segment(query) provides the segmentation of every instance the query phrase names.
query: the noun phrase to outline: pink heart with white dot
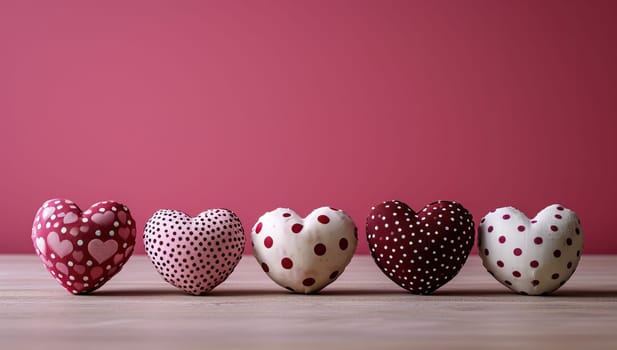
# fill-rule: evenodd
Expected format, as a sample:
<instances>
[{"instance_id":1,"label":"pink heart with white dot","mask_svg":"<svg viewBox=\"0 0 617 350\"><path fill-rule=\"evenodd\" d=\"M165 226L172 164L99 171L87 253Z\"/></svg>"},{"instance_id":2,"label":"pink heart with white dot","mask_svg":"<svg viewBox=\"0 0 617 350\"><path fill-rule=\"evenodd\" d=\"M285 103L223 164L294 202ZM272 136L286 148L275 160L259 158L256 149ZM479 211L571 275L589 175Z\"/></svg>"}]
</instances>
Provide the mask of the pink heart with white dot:
<instances>
[{"instance_id":1,"label":"pink heart with white dot","mask_svg":"<svg viewBox=\"0 0 617 350\"><path fill-rule=\"evenodd\" d=\"M254 255L264 271L273 281L292 292L303 293L315 293L334 281L341 275L353 256L357 243L357 229L351 217L341 210L328 207L322 207L315 210L304 219L291 209L279 208L262 215L252 229L252 242Z\"/></svg>"},{"instance_id":2,"label":"pink heart with white dot","mask_svg":"<svg viewBox=\"0 0 617 350\"><path fill-rule=\"evenodd\" d=\"M583 234L579 219L574 212L555 203L542 210L531 221L523 212L511 207L499 208L486 215L481 221L478 231L478 244L484 267L498 281L515 292L527 295L537 295L548 294L558 289L572 276L579 262L583 246Z\"/></svg>"}]
</instances>

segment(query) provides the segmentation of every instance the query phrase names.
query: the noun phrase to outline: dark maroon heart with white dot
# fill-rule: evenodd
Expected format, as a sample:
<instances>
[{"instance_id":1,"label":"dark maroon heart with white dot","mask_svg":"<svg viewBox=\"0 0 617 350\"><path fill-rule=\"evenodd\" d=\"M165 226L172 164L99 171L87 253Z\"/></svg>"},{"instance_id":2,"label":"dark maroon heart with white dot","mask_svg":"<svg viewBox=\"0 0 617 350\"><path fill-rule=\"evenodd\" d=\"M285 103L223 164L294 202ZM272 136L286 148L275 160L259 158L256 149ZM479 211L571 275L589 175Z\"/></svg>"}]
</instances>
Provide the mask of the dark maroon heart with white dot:
<instances>
[{"instance_id":1,"label":"dark maroon heart with white dot","mask_svg":"<svg viewBox=\"0 0 617 350\"><path fill-rule=\"evenodd\" d=\"M463 266L474 243L474 224L472 214L457 202L439 201L428 204L417 214L405 203L395 200L384 202L373 207L367 219L367 237L371 254L382 272L398 285L415 294L430 294L454 278Z\"/></svg>"}]
</instances>

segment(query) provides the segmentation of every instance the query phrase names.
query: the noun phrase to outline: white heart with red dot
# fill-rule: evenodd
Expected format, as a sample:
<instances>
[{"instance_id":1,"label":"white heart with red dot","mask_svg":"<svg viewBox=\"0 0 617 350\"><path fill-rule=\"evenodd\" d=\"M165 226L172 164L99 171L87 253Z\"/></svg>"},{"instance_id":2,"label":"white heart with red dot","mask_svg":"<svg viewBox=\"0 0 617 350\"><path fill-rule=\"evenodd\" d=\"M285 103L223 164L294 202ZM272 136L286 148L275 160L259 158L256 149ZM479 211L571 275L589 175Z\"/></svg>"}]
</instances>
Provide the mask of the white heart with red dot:
<instances>
[{"instance_id":1,"label":"white heart with red dot","mask_svg":"<svg viewBox=\"0 0 617 350\"><path fill-rule=\"evenodd\" d=\"M558 289L572 276L580 260L583 244L583 232L577 215L572 211L558 204L554 204L542 210L531 220L522 212L512 207L500 208L490 212L482 219L478 229L478 244L484 267L501 283L517 293L529 295L537 295L548 294Z\"/></svg>"},{"instance_id":2,"label":"white heart with red dot","mask_svg":"<svg viewBox=\"0 0 617 350\"><path fill-rule=\"evenodd\" d=\"M341 210L328 207L321 207L310 213L305 219L291 209L279 208L261 216L252 229L252 241L254 255L264 271L273 281L292 292L305 293L314 293L319 291L339 277L352 258L357 244L357 229L351 217Z\"/></svg>"}]
</instances>

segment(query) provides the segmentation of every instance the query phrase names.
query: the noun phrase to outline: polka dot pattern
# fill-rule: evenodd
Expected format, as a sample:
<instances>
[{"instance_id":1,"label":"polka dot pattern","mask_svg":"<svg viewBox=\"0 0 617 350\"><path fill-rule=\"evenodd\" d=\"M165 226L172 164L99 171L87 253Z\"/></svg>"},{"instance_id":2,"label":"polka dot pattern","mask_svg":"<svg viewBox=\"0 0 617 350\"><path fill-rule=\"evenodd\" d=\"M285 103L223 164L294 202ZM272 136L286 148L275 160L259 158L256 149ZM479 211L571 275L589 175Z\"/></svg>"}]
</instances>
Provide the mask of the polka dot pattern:
<instances>
[{"instance_id":1,"label":"polka dot pattern","mask_svg":"<svg viewBox=\"0 0 617 350\"><path fill-rule=\"evenodd\" d=\"M252 233L253 252L262 269L273 281L290 291L297 293L316 293L338 278L353 256L357 243L357 231L352 219L344 211L330 207L317 208L304 219L291 209L281 208L263 214L253 228ZM265 242L263 237L270 237L270 241Z\"/></svg>"},{"instance_id":2,"label":"polka dot pattern","mask_svg":"<svg viewBox=\"0 0 617 350\"><path fill-rule=\"evenodd\" d=\"M163 209L156 212L147 222L144 234L144 245L152 263L163 279L172 285L190 294L197 295L202 295L207 293L223 282L233 271L242 257L245 242L244 231L240 220L232 211L225 209L213 209L205 211L193 218L180 211ZM266 263L261 265L264 271L271 269ZM261 235L263 241L269 238Z\"/></svg>"},{"instance_id":3,"label":"polka dot pattern","mask_svg":"<svg viewBox=\"0 0 617 350\"><path fill-rule=\"evenodd\" d=\"M293 261L290 258L286 257L281 260L281 266L285 269L290 270L288 269L292 269L293 265Z\"/></svg>"},{"instance_id":4,"label":"polka dot pattern","mask_svg":"<svg viewBox=\"0 0 617 350\"><path fill-rule=\"evenodd\" d=\"M83 212L74 202L66 199L52 199L45 202L37 212L32 227L32 241L37 254L51 275L64 289L73 294L87 294L99 288L120 271L132 254L135 244L136 229L135 222L126 206L118 202L104 201L94 204Z\"/></svg>"},{"instance_id":5,"label":"polka dot pattern","mask_svg":"<svg viewBox=\"0 0 617 350\"><path fill-rule=\"evenodd\" d=\"M321 215L317 217L318 222L319 222L323 224L328 224L329 222L330 221L328 216L326 215Z\"/></svg>"},{"instance_id":6,"label":"polka dot pattern","mask_svg":"<svg viewBox=\"0 0 617 350\"><path fill-rule=\"evenodd\" d=\"M396 200L384 202L373 207L367 219L367 236L371 254L382 272L397 284L415 294L429 294L453 279L463 266L474 243L474 224L472 216L463 206L456 202L440 201L428 204L417 214L405 203Z\"/></svg>"},{"instance_id":7,"label":"polka dot pattern","mask_svg":"<svg viewBox=\"0 0 617 350\"><path fill-rule=\"evenodd\" d=\"M314 250L315 254L319 256L323 256L326 252L326 247L324 244L320 243L319 243L315 245Z\"/></svg>"},{"instance_id":8,"label":"polka dot pattern","mask_svg":"<svg viewBox=\"0 0 617 350\"><path fill-rule=\"evenodd\" d=\"M478 245L484 268L500 282L517 293L528 295L548 294L556 290L570 278L578 264L583 243L583 235L579 220L574 212L559 205L551 205L542 210L531 220L515 208L509 207L496 209L485 216L478 228ZM485 249L491 254L484 254Z\"/></svg>"}]
</instances>

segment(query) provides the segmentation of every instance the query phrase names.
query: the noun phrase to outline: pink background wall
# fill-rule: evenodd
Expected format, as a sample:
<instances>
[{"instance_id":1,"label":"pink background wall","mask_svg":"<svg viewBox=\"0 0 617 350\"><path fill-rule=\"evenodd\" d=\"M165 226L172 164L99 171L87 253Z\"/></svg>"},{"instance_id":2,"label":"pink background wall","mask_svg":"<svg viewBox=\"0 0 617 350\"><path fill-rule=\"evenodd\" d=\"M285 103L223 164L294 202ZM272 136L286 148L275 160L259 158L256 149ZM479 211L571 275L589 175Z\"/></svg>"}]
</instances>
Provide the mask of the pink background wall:
<instances>
[{"instance_id":1,"label":"pink background wall","mask_svg":"<svg viewBox=\"0 0 617 350\"><path fill-rule=\"evenodd\" d=\"M493 207L513 205L531 214L556 201L579 212L586 234L586 253L617 253L617 232L614 228L617 169L617 20L616 1L194 1L0 1L0 207L2 218L0 253L31 253L30 226L36 209L48 197L70 197L85 207L96 201L111 198L127 203L142 226L153 211L166 206L193 214L210 207L229 207L238 213L248 231L262 212L285 205L305 214L315 207L329 205L346 209L361 227L360 252L367 252L363 225L371 204L396 197L417 208L434 199L458 200L471 210L477 221Z\"/></svg>"}]
</instances>

